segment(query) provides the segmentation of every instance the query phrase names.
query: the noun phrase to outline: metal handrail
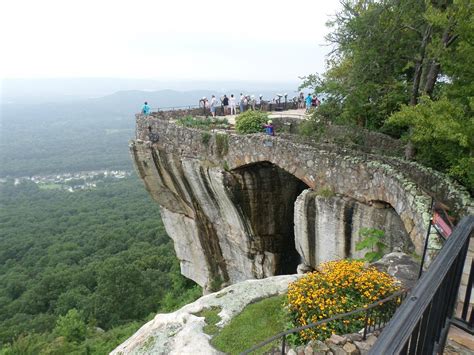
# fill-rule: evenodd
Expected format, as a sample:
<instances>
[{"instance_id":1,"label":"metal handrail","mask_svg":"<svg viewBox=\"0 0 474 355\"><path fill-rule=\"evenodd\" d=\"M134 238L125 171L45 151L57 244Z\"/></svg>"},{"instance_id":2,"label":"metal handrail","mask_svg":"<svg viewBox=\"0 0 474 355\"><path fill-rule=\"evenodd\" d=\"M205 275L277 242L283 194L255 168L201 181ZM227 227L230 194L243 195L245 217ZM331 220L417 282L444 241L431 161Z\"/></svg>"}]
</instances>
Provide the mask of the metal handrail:
<instances>
[{"instance_id":1,"label":"metal handrail","mask_svg":"<svg viewBox=\"0 0 474 355\"><path fill-rule=\"evenodd\" d=\"M474 229L474 215L464 217L455 229L428 270L424 273L413 289L410 296L398 309L392 319L383 331L369 353L374 355L407 353L412 354L432 354L443 349L453 314L470 237Z\"/></svg>"},{"instance_id":2,"label":"metal handrail","mask_svg":"<svg viewBox=\"0 0 474 355\"><path fill-rule=\"evenodd\" d=\"M403 289L396 292L390 296L384 299L375 302L371 304L366 307L361 308L345 313L334 316L330 318L324 319L317 322L311 323L304 326L297 327L277 334L257 344L251 348L241 353L241 355L245 355L250 353L278 339L282 338L282 354L285 354L285 340L287 335L293 334L301 331L307 329L312 328L335 320L342 319L355 314L359 313L366 312L366 315L364 331L364 337L366 336L368 328L371 326L368 323L370 310L379 307L385 303L393 300L397 298L404 299L408 293L409 289Z\"/></svg>"},{"instance_id":3,"label":"metal handrail","mask_svg":"<svg viewBox=\"0 0 474 355\"><path fill-rule=\"evenodd\" d=\"M182 106L177 106L161 107L153 108L152 107L151 112L170 111L180 110L191 109L202 108L202 106L196 105L186 105Z\"/></svg>"},{"instance_id":4,"label":"metal handrail","mask_svg":"<svg viewBox=\"0 0 474 355\"><path fill-rule=\"evenodd\" d=\"M163 107L159 107L151 108L151 113L155 112L170 111L182 110L191 109L205 109L201 106L203 105L195 104L193 105L173 106ZM275 109L267 111L270 112L276 111L276 108L282 106L291 106L295 103L289 101L285 104L284 102L280 103L274 102L266 102L267 107L271 107ZM218 105L217 107L222 107L222 105Z\"/></svg>"}]
</instances>

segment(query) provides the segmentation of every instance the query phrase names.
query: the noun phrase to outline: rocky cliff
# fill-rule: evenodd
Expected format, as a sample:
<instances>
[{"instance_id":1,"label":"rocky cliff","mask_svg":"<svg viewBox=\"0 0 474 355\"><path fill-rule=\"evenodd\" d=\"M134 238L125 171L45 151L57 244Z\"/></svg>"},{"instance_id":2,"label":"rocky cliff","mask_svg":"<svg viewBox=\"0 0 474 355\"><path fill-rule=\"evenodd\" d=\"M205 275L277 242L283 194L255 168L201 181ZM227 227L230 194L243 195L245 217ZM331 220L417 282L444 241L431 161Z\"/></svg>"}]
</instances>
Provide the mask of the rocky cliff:
<instances>
[{"instance_id":1,"label":"rocky cliff","mask_svg":"<svg viewBox=\"0 0 474 355\"><path fill-rule=\"evenodd\" d=\"M165 114L147 117L137 116L137 139L131 142L130 147L137 170L151 196L160 204L162 216L167 232L173 240L183 275L189 277L208 290L218 290L223 284L276 275L295 273L298 266L305 269L312 268L322 261L341 258L361 256L355 249L361 227L385 230L385 243L392 249L421 252L430 216L429 211L433 194L461 214L471 207L469 196L452 183L422 167L391 158L387 159L368 154L357 153L332 145L320 145L296 143L285 137L270 137L259 134L244 136L225 131L205 132L176 125L172 118ZM151 143L149 133L159 134L159 140Z\"/></svg>"}]
</instances>

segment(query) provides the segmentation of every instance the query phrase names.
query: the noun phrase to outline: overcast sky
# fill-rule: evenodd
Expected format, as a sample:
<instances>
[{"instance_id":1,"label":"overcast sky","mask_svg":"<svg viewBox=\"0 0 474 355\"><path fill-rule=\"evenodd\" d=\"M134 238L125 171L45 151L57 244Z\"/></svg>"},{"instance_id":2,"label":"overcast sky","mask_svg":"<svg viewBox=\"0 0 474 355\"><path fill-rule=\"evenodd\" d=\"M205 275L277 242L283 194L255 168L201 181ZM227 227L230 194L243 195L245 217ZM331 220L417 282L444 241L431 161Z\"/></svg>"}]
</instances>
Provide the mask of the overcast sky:
<instances>
[{"instance_id":1,"label":"overcast sky","mask_svg":"<svg viewBox=\"0 0 474 355\"><path fill-rule=\"evenodd\" d=\"M2 51L0 58L0 78L50 78L95 77L143 78L164 80L187 79L275 81L296 80L299 76L324 70L324 56L328 51L323 38L327 30L324 23L340 8L338 0L290 2L243 0L229 2L209 0L198 1L118 0L6 0L0 2L0 35Z\"/></svg>"}]
</instances>

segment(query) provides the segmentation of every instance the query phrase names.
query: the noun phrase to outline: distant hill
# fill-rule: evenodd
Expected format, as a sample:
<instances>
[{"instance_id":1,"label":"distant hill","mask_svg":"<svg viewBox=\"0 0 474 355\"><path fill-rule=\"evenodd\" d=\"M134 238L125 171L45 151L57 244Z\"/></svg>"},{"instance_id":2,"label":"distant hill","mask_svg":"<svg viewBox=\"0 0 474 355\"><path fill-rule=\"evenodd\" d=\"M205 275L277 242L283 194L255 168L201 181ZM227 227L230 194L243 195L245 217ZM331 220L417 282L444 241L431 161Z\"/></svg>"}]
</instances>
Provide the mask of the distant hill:
<instances>
[{"instance_id":1,"label":"distant hill","mask_svg":"<svg viewBox=\"0 0 474 355\"><path fill-rule=\"evenodd\" d=\"M204 96L210 98L213 93L220 98L223 92L207 90L177 91L173 90L144 91L138 90L126 90L102 97L55 103L29 103L25 100L20 104L9 104L3 103L0 107L1 112L0 133L0 176L20 176L51 173L80 171L98 169L131 169L132 165L128 154L128 140L134 136L134 113L139 112L144 101L148 101L152 108L160 108L195 105ZM290 97L294 95L290 90L242 90L246 94L262 95L269 100L278 92L283 93L288 92ZM233 93L238 97L241 89L227 90L227 94Z\"/></svg>"},{"instance_id":2,"label":"distant hill","mask_svg":"<svg viewBox=\"0 0 474 355\"><path fill-rule=\"evenodd\" d=\"M236 88L234 95L240 90L245 90L250 93L263 90L272 92L292 89L296 90L299 82L253 82L198 80L178 80L170 81L147 79L93 78L71 78L61 79L0 79L0 104L14 103L19 104L36 104L52 102L69 102L101 97L122 91L137 90L148 92L153 91L161 91L174 90L178 92L185 90L231 92L231 88Z\"/></svg>"}]
</instances>

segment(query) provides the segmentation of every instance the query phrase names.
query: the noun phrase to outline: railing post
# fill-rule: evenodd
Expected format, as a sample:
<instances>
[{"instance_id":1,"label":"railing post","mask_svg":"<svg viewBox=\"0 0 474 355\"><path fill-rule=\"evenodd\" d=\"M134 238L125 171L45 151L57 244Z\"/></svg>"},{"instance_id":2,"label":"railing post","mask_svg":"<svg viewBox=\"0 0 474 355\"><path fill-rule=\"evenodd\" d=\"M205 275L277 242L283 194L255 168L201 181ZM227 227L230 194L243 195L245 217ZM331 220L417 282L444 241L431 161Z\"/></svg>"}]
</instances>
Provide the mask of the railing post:
<instances>
[{"instance_id":1,"label":"railing post","mask_svg":"<svg viewBox=\"0 0 474 355\"><path fill-rule=\"evenodd\" d=\"M286 335L283 335L282 340L282 344L281 351L282 355L285 355L286 341Z\"/></svg>"},{"instance_id":2,"label":"railing post","mask_svg":"<svg viewBox=\"0 0 474 355\"><path fill-rule=\"evenodd\" d=\"M434 198L431 199L430 215L430 219L425 240L424 247L422 255L418 277L418 279L420 278L423 272L423 269L426 256L427 252L430 235L431 231L433 214Z\"/></svg>"},{"instance_id":3,"label":"railing post","mask_svg":"<svg viewBox=\"0 0 474 355\"><path fill-rule=\"evenodd\" d=\"M401 306L381 334L369 353L374 355L385 354L397 354L404 349L409 349L410 353L431 354L434 348L438 351L442 351L449 326L452 321L454 306L457 295L469 239L474 229L474 216L463 217L437 256L430 265L429 269L424 273L412 291L410 297Z\"/></svg>"},{"instance_id":4,"label":"railing post","mask_svg":"<svg viewBox=\"0 0 474 355\"><path fill-rule=\"evenodd\" d=\"M473 257L471 264L470 272L468 281L467 286L466 293L464 299L464 301L461 318L466 321L467 319L468 310L470 305L470 301L471 297L472 287L474 283L474 259ZM471 312L471 319L473 319L474 310L472 311Z\"/></svg>"},{"instance_id":5,"label":"railing post","mask_svg":"<svg viewBox=\"0 0 474 355\"><path fill-rule=\"evenodd\" d=\"M364 331L363 334L363 340L366 340L368 324L369 320L370 311L368 308L365 313Z\"/></svg>"}]
</instances>

